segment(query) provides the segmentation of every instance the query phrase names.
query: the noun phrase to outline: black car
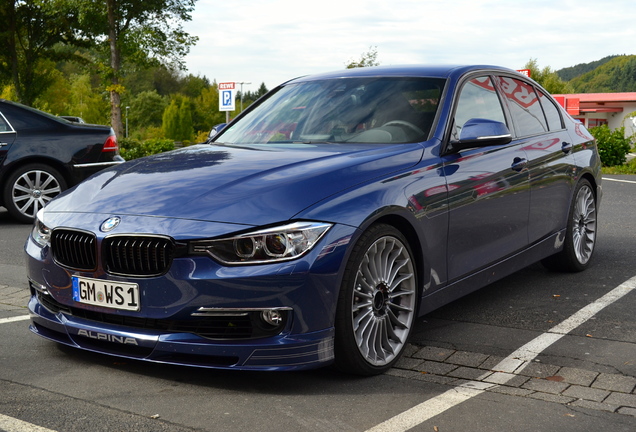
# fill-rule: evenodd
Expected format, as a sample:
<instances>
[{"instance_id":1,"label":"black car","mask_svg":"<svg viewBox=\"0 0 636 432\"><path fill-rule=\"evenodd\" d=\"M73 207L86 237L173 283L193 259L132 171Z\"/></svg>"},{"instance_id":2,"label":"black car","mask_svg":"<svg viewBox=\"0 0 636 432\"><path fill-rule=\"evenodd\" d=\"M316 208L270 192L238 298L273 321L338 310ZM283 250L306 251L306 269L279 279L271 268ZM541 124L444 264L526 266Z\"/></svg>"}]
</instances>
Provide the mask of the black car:
<instances>
[{"instance_id":1,"label":"black car","mask_svg":"<svg viewBox=\"0 0 636 432\"><path fill-rule=\"evenodd\" d=\"M38 211L49 201L64 190L102 169L125 161L120 155L117 140L112 127L106 126L74 123L32 108L13 102L0 99L0 205L4 206L15 219L27 223L32 222Z\"/></svg>"}]
</instances>

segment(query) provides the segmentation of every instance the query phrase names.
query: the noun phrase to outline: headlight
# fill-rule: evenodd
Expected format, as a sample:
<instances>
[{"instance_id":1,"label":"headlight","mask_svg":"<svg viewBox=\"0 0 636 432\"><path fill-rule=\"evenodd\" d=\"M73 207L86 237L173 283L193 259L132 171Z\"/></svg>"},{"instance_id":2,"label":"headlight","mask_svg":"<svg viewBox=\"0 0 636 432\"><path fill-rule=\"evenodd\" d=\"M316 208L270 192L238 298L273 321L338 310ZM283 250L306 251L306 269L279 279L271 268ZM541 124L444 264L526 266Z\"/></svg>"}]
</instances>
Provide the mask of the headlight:
<instances>
[{"instance_id":1,"label":"headlight","mask_svg":"<svg viewBox=\"0 0 636 432\"><path fill-rule=\"evenodd\" d=\"M44 247L50 245L50 240L51 230L42 222L43 214L41 209L37 214L34 223L33 229L31 235L33 239L39 246Z\"/></svg>"},{"instance_id":2,"label":"headlight","mask_svg":"<svg viewBox=\"0 0 636 432\"><path fill-rule=\"evenodd\" d=\"M257 264L278 262L291 260L300 257L309 251L329 229L333 225L325 223L297 222L288 225L266 229L227 238L212 240L190 241L190 253L197 255L208 255L225 264Z\"/></svg>"}]
</instances>

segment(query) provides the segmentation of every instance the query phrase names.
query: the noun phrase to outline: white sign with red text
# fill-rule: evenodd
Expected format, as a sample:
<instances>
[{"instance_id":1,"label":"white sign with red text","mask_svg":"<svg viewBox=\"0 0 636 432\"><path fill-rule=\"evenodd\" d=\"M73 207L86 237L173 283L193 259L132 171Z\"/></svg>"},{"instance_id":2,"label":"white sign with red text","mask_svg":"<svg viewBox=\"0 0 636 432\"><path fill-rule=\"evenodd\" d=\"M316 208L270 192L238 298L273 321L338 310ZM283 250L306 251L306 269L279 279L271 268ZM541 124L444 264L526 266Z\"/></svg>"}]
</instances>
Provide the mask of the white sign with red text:
<instances>
[{"instance_id":1,"label":"white sign with red text","mask_svg":"<svg viewBox=\"0 0 636 432\"><path fill-rule=\"evenodd\" d=\"M234 82L227 82L218 84L219 94L219 111L235 111L235 91L236 91Z\"/></svg>"}]
</instances>

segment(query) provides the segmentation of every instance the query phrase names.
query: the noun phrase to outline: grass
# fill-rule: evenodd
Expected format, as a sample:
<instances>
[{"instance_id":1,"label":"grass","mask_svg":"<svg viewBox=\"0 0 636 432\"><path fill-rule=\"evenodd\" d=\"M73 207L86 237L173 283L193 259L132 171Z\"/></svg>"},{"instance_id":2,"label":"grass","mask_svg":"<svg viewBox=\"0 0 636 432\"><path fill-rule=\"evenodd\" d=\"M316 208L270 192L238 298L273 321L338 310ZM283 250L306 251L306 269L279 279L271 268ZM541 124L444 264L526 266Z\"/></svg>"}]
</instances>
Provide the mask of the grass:
<instances>
[{"instance_id":1,"label":"grass","mask_svg":"<svg viewBox=\"0 0 636 432\"><path fill-rule=\"evenodd\" d=\"M602 173L612 175L612 174L616 175L629 174L636 175L636 159L633 159L625 164L611 167L602 167Z\"/></svg>"}]
</instances>

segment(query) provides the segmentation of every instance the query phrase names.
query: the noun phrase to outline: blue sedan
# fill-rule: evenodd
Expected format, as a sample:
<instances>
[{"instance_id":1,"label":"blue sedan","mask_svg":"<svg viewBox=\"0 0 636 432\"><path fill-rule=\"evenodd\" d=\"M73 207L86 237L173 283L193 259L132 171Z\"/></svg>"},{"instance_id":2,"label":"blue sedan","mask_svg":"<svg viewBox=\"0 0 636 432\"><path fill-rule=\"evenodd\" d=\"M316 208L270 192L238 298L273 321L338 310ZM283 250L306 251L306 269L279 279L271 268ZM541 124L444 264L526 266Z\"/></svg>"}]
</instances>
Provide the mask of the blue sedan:
<instances>
[{"instance_id":1,"label":"blue sedan","mask_svg":"<svg viewBox=\"0 0 636 432\"><path fill-rule=\"evenodd\" d=\"M602 193L598 150L590 132L567 114L542 87L512 70L489 66L405 66L355 69L293 79L270 92L204 144L125 163L99 173L53 200L39 213L26 245L32 332L55 342L99 353L162 363L244 370L300 370L333 364L343 371L364 375L383 373L401 357L418 317L539 260L555 271L581 271L590 265L596 240L597 213Z\"/></svg>"}]
</instances>

